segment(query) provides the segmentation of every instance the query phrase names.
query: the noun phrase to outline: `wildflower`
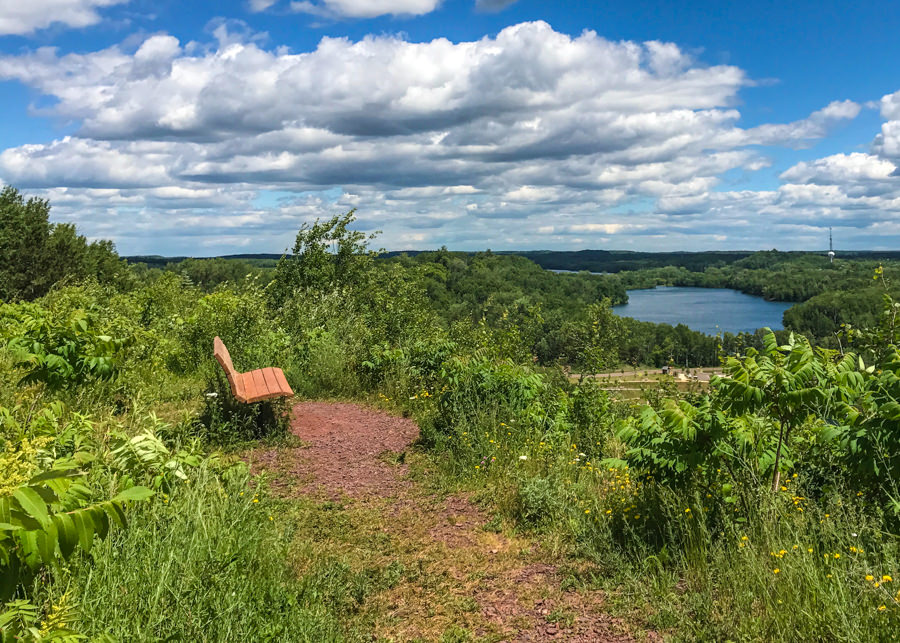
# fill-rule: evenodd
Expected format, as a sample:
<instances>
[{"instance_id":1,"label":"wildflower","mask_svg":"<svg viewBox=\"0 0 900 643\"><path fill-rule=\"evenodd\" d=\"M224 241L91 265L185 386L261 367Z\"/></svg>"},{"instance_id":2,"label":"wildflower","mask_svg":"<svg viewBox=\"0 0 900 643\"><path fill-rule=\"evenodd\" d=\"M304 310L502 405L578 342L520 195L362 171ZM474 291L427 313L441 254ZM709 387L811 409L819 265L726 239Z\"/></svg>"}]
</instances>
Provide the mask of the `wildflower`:
<instances>
[{"instance_id":1,"label":"wildflower","mask_svg":"<svg viewBox=\"0 0 900 643\"><path fill-rule=\"evenodd\" d=\"M826 578L832 578L832 574L826 574Z\"/></svg>"},{"instance_id":2,"label":"wildflower","mask_svg":"<svg viewBox=\"0 0 900 643\"><path fill-rule=\"evenodd\" d=\"M813 549L811 548L809 548L807 549L808 553L812 553L813 551Z\"/></svg>"},{"instance_id":3,"label":"wildflower","mask_svg":"<svg viewBox=\"0 0 900 643\"><path fill-rule=\"evenodd\" d=\"M607 510L606 513L608 515L612 513L612 512L611 508L610 510Z\"/></svg>"},{"instance_id":4,"label":"wildflower","mask_svg":"<svg viewBox=\"0 0 900 643\"><path fill-rule=\"evenodd\" d=\"M586 514L590 514L590 510L588 509L587 509L583 512Z\"/></svg>"},{"instance_id":5,"label":"wildflower","mask_svg":"<svg viewBox=\"0 0 900 643\"><path fill-rule=\"evenodd\" d=\"M748 539L749 538L745 535L741 537L742 542L743 541L747 541Z\"/></svg>"},{"instance_id":6,"label":"wildflower","mask_svg":"<svg viewBox=\"0 0 900 643\"><path fill-rule=\"evenodd\" d=\"M882 578L882 582L892 582L892 577L889 575L883 575Z\"/></svg>"},{"instance_id":7,"label":"wildflower","mask_svg":"<svg viewBox=\"0 0 900 643\"><path fill-rule=\"evenodd\" d=\"M835 553L834 556L835 559L839 559L841 556L839 553Z\"/></svg>"},{"instance_id":8,"label":"wildflower","mask_svg":"<svg viewBox=\"0 0 900 643\"><path fill-rule=\"evenodd\" d=\"M274 520L273 516L270 515L269 518L270 521L273 521Z\"/></svg>"},{"instance_id":9,"label":"wildflower","mask_svg":"<svg viewBox=\"0 0 900 643\"><path fill-rule=\"evenodd\" d=\"M253 501L254 503L258 503L259 501L259 499L258 498L254 498Z\"/></svg>"},{"instance_id":10,"label":"wildflower","mask_svg":"<svg viewBox=\"0 0 900 643\"><path fill-rule=\"evenodd\" d=\"M519 455L519 460L523 461L527 460L527 455L521 455L520 457Z\"/></svg>"},{"instance_id":11,"label":"wildflower","mask_svg":"<svg viewBox=\"0 0 900 643\"><path fill-rule=\"evenodd\" d=\"M874 580L874 576L873 576L870 574L869 574L865 576L865 580L870 582Z\"/></svg>"},{"instance_id":12,"label":"wildflower","mask_svg":"<svg viewBox=\"0 0 900 643\"><path fill-rule=\"evenodd\" d=\"M781 570L779 568L775 568L773 571L774 574L779 574Z\"/></svg>"},{"instance_id":13,"label":"wildflower","mask_svg":"<svg viewBox=\"0 0 900 643\"><path fill-rule=\"evenodd\" d=\"M685 511L686 515L687 514L691 513L691 509L690 508L686 508Z\"/></svg>"},{"instance_id":14,"label":"wildflower","mask_svg":"<svg viewBox=\"0 0 900 643\"><path fill-rule=\"evenodd\" d=\"M882 611L886 610L886 606L884 605L882 605L878 607L879 612L880 611Z\"/></svg>"}]
</instances>

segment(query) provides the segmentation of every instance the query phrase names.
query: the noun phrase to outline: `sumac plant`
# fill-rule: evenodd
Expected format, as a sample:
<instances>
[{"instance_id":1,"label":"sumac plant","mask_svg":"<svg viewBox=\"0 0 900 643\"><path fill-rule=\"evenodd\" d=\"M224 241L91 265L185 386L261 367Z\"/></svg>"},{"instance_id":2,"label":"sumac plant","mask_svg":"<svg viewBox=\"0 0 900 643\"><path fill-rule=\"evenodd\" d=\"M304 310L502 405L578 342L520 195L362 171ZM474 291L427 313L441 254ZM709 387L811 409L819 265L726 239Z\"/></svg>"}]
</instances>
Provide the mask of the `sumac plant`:
<instances>
[{"instance_id":1,"label":"sumac plant","mask_svg":"<svg viewBox=\"0 0 900 643\"><path fill-rule=\"evenodd\" d=\"M130 501L145 500L154 494L148 488L137 486L126 489L111 499L100 501L92 500L92 492L84 483L84 476L76 468L75 462L58 462L55 468L32 477L28 482L17 487L10 495L0 497L0 600L6 600L13 596L19 586L30 578L42 567L56 565L70 558L77 547L89 553L95 536L105 538L111 526L126 527L125 505Z\"/></svg>"},{"instance_id":2,"label":"sumac plant","mask_svg":"<svg viewBox=\"0 0 900 643\"><path fill-rule=\"evenodd\" d=\"M713 378L711 393L696 403L668 400L661 411L645 408L638 419L629 419L620 427L619 436L629 447L624 460L610 462L621 465L629 463L651 471L662 478L687 478L712 467L728 471L736 482L760 483L764 475L770 476L771 490L778 491L782 472L794 466L795 448L807 432L803 428L825 437L845 435L850 424L857 421L860 396L866 389L866 380L874 374L854 355L840 355L834 351L813 348L804 337L791 335L785 345L778 345L775 334L768 330L764 335L762 352L750 348L745 356L727 358L722 376ZM868 420L870 426L880 414L876 412Z\"/></svg>"},{"instance_id":3,"label":"sumac plant","mask_svg":"<svg viewBox=\"0 0 900 643\"><path fill-rule=\"evenodd\" d=\"M81 310L75 310L65 315L55 315L35 304L13 305L7 304L0 307L0 313L8 340L8 347L15 360L16 366L26 371L21 383L43 382L51 389L60 389L80 384L89 379L108 379L116 375L117 359L126 342L97 332L91 314Z\"/></svg>"}]
</instances>

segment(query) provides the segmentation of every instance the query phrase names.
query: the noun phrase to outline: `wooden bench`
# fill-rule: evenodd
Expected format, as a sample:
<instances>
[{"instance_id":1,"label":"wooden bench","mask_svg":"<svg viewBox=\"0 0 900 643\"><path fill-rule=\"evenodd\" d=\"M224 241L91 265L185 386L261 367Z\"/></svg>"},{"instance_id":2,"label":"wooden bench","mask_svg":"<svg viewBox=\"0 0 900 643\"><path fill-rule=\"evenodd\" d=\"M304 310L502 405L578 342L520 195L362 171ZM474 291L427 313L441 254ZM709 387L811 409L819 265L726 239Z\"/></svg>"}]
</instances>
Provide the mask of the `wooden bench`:
<instances>
[{"instance_id":1,"label":"wooden bench","mask_svg":"<svg viewBox=\"0 0 900 643\"><path fill-rule=\"evenodd\" d=\"M225 372L233 395L241 403L252 403L264 400L290 396L294 394L280 368L265 368L243 373L237 372L234 368L229 352L220 338L216 336L214 340L214 356Z\"/></svg>"}]
</instances>

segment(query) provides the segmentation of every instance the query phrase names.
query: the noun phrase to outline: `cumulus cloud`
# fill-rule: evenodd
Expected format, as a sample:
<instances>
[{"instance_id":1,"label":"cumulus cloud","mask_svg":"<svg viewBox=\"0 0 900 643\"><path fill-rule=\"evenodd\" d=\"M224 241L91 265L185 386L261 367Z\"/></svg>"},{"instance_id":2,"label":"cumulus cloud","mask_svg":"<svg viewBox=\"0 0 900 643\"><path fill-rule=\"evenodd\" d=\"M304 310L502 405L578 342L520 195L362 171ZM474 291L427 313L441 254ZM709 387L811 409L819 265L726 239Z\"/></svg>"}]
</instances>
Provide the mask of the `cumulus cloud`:
<instances>
[{"instance_id":1,"label":"cumulus cloud","mask_svg":"<svg viewBox=\"0 0 900 643\"><path fill-rule=\"evenodd\" d=\"M57 23L76 28L89 26L98 23L101 18L96 9L129 2L127 0L0 0L0 35L25 35Z\"/></svg>"},{"instance_id":2,"label":"cumulus cloud","mask_svg":"<svg viewBox=\"0 0 900 643\"><path fill-rule=\"evenodd\" d=\"M737 92L750 83L742 69L727 65L706 66L672 43L611 42L588 30L574 38L539 22L510 26L495 36L458 44L442 38L418 44L388 35L356 40L324 37L314 51L299 53L267 48L252 34L219 25L215 43L183 43L168 34L151 35L136 47L117 46L85 54L63 54L48 48L0 59L0 79L15 79L54 99L51 114L78 125L73 136L50 143L21 146L0 152L0 181L43 191L65 190L61 215L93 202L95 233L127 239L136 248L151 231L177 239L206 235L228 245L242 229L261 250L273 239L286 239L305 219L359 206L362 225L385 230L386 246L526 247L598 243L609 236L668 244L665 235L707 234L709 241L751 225L750 211L775 213L800 194L772 191L763 198L719 191L722 174L732 170L751 172L769 165L758 145L803 145L826 134L835 123L857 116L860 106L850 101L834 102L799 122L740 128ZM885 165L853 158L793 168L781 178L792 185L822 185L830 173L858 171L870 198L884 198ZM437 0L375 3L338 0L325 3L344 12L405 8L406 13L436 7ZM553 230L535 239L530 230ZM156 217L154 226L132 225Z\"/></svg>"}]
</instances>

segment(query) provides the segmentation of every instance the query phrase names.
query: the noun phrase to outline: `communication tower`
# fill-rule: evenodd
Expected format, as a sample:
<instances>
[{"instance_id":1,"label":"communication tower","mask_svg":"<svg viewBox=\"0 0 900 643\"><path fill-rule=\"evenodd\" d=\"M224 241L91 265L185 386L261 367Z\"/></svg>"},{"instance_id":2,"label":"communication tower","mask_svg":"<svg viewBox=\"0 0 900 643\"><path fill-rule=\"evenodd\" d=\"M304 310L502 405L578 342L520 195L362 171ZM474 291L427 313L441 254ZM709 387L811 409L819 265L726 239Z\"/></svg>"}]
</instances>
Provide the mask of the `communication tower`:
<instances>
[{"instance_id":1,"label":"communication tower","mask_svg":"<svg viewBox=\"0 0 900 643\"><path fill-rule=\"evenodd\" d=\"M832 227L829 227L829 250L828 254L831 264L834 261L835 253L833 250Z\"/></svg>"}]
</instances>

